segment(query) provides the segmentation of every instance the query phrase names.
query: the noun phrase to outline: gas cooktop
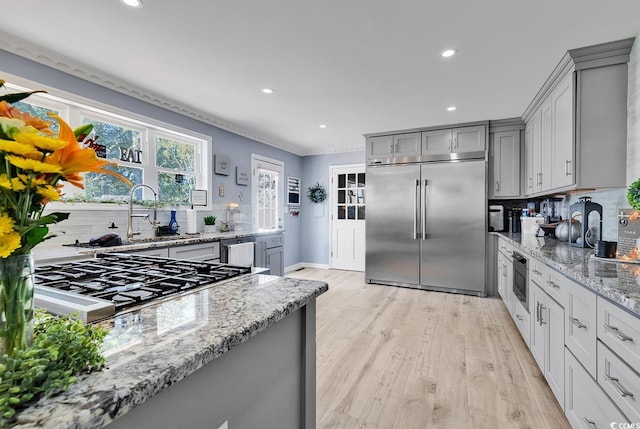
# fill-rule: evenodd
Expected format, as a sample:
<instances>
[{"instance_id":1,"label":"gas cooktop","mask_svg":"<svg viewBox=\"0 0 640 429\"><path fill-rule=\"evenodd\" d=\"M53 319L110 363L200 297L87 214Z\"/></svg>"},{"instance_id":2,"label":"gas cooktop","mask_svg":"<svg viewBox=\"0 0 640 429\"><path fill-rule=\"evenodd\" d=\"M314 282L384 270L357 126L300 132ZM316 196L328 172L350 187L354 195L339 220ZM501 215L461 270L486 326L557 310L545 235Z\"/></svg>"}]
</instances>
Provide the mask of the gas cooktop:
<instances>
[{"instance_id":1,"label":"gas cooktop","mask_svg":"<svg viewBox=\"0 0 640 429\"><path fill-rule=\"evenodd\" d=\"M58 264L54 264L37 267L35 273L35 307L43 307L55 314L66 314L80 310L80 317L87 322L95 321L156 300L249 273L252 267L235 266L226 264L117 253L98 254L94 259Z\"/></svg>"}]
</instances>

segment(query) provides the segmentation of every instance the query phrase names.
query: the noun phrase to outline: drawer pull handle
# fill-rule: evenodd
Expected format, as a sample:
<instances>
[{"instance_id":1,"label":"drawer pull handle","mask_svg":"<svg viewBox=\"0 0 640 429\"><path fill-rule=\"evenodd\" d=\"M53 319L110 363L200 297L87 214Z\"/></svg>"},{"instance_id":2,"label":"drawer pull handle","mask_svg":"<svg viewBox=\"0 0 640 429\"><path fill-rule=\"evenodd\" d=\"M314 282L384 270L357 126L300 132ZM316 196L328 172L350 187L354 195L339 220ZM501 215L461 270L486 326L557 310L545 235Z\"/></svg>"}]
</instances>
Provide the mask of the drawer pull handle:
<instances>
[{"instance_id":1,"label":"drawer pull handle","mask_svg":"<svg viewBox=\"0 0 640 429\"><path fill-rule=\"evenodd\" d=\"M560 288L560 286L556 283L552 281L548 281L548 283L551 287L556 288Z\"/></svg>"},{"instance_id":2,"label":"drawer pull handle","mask_svg":"<svg viewBox=\"0 0 640 429\"><path fill-rule=\"evenodd\" d=\"M524 319L521 315L517 314L516 313L516 318L521 321L525 320Z\"/></svg>"},{"instance_id":3,"label":"drawer pull handle","mask_svg":"<svg viewBox=\"0 0 640 429\"><path fill-rule=\"evenodd\" d=\"M624 342L627 341L633 341L633 338L621 333L617 327L608 325L609 324L603 324L604 328L608 330L613 331L616 333L616 337L620 339L620 340Z\"/></svg>"},{"instance_id":4,"label":"drawer pull handle","mask_svg":"<svg viewBox=\"0 0 640 429\"><path fill-rule=\"evenodd\" d=\"M576 318L570 317L567 318L574 324L574 325L580 329L582 328L586 328L587 326L580 322L580 320Z\"/></svg>"},{"instance_id":5,"label":"drawer pull handle","mask_svg":"<svg viewBox=\"0 0 640 429\"><path fill-rule=\"evenodd\" d=\"M593 428L596 429L597 429L596 423L594 421L590 420L586 417L584 417L584 421Z\"/></svg>"},{"instance_id":6,"label":"drawer pull handle","mask_svg":"<svg viewBox=\"0 0 640 429\"><path fill-rule=\"evenodd\" d=\"M543 273L534 268L533 271L533 273L537 275L541 275Z\"/></svg>"},{"instance_id":7,"label":"drawer pull handle","mask_svg":"<svg viewBox=\"0 0 640 429\"><path fill-rule=\"evenodd\" d=\"M620 383L618 378L612 377L607 374L605 374L605 378L613 384L616 390L622 397L626 397L629 396L634 397L634 394L625 389L624 388Z\"/></svg>"}]
</instances>

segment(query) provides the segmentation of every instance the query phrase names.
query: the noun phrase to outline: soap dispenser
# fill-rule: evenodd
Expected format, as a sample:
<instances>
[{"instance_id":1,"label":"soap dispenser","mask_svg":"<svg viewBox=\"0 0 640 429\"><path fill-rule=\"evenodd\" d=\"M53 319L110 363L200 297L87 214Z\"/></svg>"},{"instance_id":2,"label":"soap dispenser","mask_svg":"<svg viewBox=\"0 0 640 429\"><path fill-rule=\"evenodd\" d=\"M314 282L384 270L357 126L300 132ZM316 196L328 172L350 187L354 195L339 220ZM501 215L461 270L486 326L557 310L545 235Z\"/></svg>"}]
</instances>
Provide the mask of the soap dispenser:
<instances>
[{"instance_id":1,"label":"soap dispenser","mask_svg":"<svg viewBox=\"0 0 640 429\"><path fill-rule=\"evenodd\" d=\"M169 224L169 231L174 234L177 234L178 228L179 226L176 219L176 210L171 210L171 216Z\"/></svg>"}]
</instances>

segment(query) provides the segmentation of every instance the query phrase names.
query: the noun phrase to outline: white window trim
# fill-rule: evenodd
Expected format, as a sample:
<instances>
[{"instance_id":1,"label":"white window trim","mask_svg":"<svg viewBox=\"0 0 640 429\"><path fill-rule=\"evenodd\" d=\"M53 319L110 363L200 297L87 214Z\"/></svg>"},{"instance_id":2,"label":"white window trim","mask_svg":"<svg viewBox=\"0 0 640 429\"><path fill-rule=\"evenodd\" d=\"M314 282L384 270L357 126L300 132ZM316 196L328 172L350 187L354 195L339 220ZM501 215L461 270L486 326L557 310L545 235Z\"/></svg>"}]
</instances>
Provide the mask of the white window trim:
<instances>
[{"instance_id":1,"label":"white window trim","mask_svg":"<svg viewBox=\"0 0 640 429\"><path fill-rule=\"evenodd\" d=\"M285 195L284 190L284 184L285 180L284 173L284 162L279 160L252 153L251 156L252 182L251 194L252 210L252 225L255 230L261 231L258 227L257 223L258 219L258 198L257 169L262 168L272 170L278 173L280 178L279 185L277 190L278 194L276 209L277 226L275 230L283 229L283 219ZM262 229L266 231L272 231L272 229Z\"/></svg>"},{"instance_id":2,"label":"white window trim","mask_svg":"<svg viewBox=\"0 0 640 429\"><path fill-rule=\"evenodd\" d=\"M9 91L31 91L35 89L41 89L48 92L34 94L24 101L61 111L61 117L73 127L78 126L81 115L86 114L93 117L102 118L113 123L123 121L126 126L134 129L141 128L149 129L149 133L143 132L141 144L141 149L149 153L149 146L151 139L158 135L164 135L190 142L202 142L196 150L196 156L202 161L196 163L196 173L199 189L206 189L208 193L207 206L198 206L194 209L210 211L212 207L212 192L211 173L213 169L212 142L212 137L177 126L172 125L132 112L35 82L8 73L0 72L6 81L5 86ZM100 207L104 208L106 204L90 203L51 203L47 206L63 206L68 209L72 208L81 209ZM150 156L143 164L132 164L118 160L118 164L144 168L152 162L155 170L155 153L152 160ZM147 183L148 177L144 183L157 189L157 178L153 178L152 183ZM117 203L109 206L119 206Z\"/></svg>"}]
</instances>

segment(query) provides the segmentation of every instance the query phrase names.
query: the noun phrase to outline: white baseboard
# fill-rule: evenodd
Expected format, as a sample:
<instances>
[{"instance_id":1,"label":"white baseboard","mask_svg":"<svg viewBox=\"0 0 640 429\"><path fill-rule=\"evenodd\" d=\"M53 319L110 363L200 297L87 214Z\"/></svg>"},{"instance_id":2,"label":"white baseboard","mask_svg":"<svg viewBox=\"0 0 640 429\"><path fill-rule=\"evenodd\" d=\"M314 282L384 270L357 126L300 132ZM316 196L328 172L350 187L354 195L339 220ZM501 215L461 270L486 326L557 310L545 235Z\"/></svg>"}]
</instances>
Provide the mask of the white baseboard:
<instances>
[{"instance_id":1,"label":"white baseboard","mask_svg":"<svg viewBox=\"0 0 640 429\"><path fill-rule=\"evenodd\" d=\"M305 268L329 269L331 265L325 264L310 263L304 262L300 262L293 265L285 267L284 272L286 273L285 274Z\"/></svg>"}]
</instances>

